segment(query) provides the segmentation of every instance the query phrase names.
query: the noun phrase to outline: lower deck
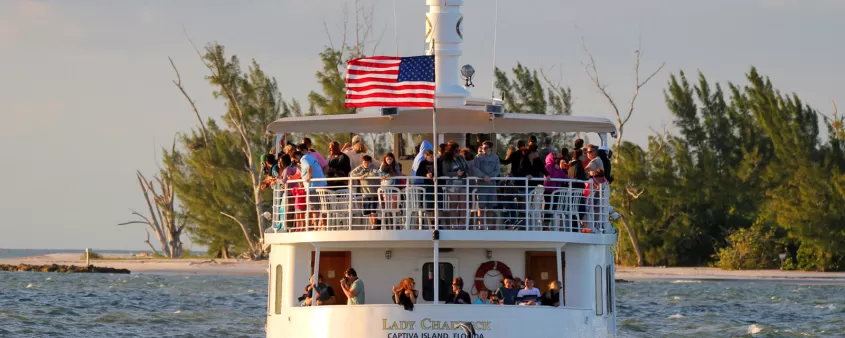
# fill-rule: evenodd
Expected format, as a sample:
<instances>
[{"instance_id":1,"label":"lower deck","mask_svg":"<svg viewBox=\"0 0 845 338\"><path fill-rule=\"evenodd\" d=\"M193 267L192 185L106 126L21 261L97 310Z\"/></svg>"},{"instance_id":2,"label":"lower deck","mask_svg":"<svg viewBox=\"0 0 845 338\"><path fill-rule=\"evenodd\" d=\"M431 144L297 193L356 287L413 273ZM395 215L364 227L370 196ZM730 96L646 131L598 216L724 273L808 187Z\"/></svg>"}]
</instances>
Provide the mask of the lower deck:
<instances>
[{"instance_id":1,"label":"lower deck","mask_svg":"<svg viewBox=\"0 0 845 338\"><path fill-rule=\"evenodd\" d=\"M487 248L445 247L367 247L321 247L307 243L273 244L271 251L268 315L268 336L276 337L460 337L463 331L455 326L458 321L474 322L479 337L511 337L529 334L545 337L566 336L602 336L615 330L615 307L612 257L608 245L570 243L556 248L502 248L491 242ZM474 303L479 296L479 289L494 291L501 287L505 274L522 279L529 277L544 296L556 280L563 285L559 305L528 306L473 304L443 304L452 290L452 278L461 277L465 284L462 290L468 293ZM335 298L326 305L304 307L302 297L315 267L324 280L334 291ZM392 287L409 277L414 279L419 296L414 311L407 311L393 301ZM364 287L364 305L346 305L347 298L341 288L341 280L348 268L354 268ZM554 329L542 334L551 325Z\"/></svg>"}]
</instances>

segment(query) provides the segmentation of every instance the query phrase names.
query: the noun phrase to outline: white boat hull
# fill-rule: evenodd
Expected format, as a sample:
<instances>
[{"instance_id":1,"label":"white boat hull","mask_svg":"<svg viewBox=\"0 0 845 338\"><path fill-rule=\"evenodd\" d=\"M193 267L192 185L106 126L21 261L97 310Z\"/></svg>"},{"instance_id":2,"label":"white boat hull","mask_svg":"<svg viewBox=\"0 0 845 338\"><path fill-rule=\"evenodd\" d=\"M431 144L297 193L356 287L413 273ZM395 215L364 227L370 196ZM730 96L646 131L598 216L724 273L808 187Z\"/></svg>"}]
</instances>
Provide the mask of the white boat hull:
<instances>
[{"instance_id":1,"label":"white boat hull","mask_svg":"<svg viewBox=\"0 0 845 338\"><path fill-rule=\"evenodd\" d=\"M416 305L413 311L407 311L400 305L384 304L385 305L328 306L309 308L287 308L282 314L268 317L268 337L303 338L345 337L350 338L456 338L481 337L488 338L533 337L606 337L614 335L608 330L611 317L596 315L592 309L560 308L541 306L463 305L438 305L422 304ZM477 334L468 336L458 323L472 322Z\"/></svg>"}]
</instances>

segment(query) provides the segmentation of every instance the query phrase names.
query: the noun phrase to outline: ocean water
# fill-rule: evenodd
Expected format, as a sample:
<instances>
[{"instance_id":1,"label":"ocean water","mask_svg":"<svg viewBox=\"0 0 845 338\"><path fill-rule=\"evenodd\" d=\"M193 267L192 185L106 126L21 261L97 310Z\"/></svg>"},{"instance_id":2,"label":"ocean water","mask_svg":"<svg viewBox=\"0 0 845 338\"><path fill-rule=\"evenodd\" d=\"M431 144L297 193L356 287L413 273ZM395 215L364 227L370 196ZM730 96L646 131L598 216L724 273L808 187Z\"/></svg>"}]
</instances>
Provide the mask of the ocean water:
<instances>
[{"instance_id":1,"label":"ocean water","mask_svg":"<svg viewBox=\"0 0 845 338\"><path fill-rule=\"evenodd\" d=\"M264 337L267 288L267 278L262 276L170 275L143 274L123 275L91 274L21 273L0 272L0 337ZM638 282L617 284L619 337L845 337L845 285L801 284L778 282L711 282L676 281L672 282Z\"/></svg>"},{"instance_id":2,"label":"ocean water","mask_svg":"<svg viewBox=\"0 0 845 338\"><path fill-rule=\"evenodd\" d=\"M56 250L52 249L6 249L0 248L0 259L34 256L39 256L51 254L63 254L70 253L82 255L85 251L85 248L79 249ZM142 252L144 250L137 250L133 251L127 250L100 250L93 248L88 249L101 254L124 255L136 254Z\"/></svg>"}]
</instances>

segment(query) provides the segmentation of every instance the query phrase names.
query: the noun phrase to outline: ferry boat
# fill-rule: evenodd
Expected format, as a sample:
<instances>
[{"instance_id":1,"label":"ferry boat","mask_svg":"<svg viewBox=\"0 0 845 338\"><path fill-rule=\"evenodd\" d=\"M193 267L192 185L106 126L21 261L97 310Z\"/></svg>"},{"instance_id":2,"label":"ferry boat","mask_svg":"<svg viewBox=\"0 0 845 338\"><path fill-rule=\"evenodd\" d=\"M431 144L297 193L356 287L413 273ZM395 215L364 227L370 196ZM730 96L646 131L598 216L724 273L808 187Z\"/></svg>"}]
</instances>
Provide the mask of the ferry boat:
<instances>
[{"instance_id":1,"label":"ferry boat","mask_svg":"<svg viewBox=\"0 0 845 338\"><path fill-rule=\"evenodd\" d=\"M616 335L616 318L613 247L619 237L611 222L608 184L591 181L500 176L487 179L479 177L418 177L406 163L403 176L389 179L350 177L287 181L274 187L272 226L265 231L264 245L270 248L266 336L290 338L463 337L603 337ZM270 133L393 133L395 149L409 143L404 137L421 134L435 146L449 140L493 139L497 134L557 132L597 134L601 147L608 146L608 136L615 137L615 125L606 118L506 113L500 100L473 98L459 80L462 33L461 0L427 0L427 40L436 56L436 82L435 109L389 108L346 115L293 117L280 119L267 126ZM511 299L513 289L504 289L503 280L511 276L533 285L543 293L558 284L557 299L544 306L531 289L517 300ZM446 304L447 299L464 299L453 285L456 277L462 277L463 289L474 303L481 290L501 297L496 304ZM363 304L347 305L349 297L341 284L350 285L355 278L364 291L353 297ZM334 297L329 299L326 285L333 289ZM412 293L415 297L412 307L407 304ZM412 278L414 284L400 282ZM381 156L373 158L376 167Z\"/></svg>"}]
</instances>

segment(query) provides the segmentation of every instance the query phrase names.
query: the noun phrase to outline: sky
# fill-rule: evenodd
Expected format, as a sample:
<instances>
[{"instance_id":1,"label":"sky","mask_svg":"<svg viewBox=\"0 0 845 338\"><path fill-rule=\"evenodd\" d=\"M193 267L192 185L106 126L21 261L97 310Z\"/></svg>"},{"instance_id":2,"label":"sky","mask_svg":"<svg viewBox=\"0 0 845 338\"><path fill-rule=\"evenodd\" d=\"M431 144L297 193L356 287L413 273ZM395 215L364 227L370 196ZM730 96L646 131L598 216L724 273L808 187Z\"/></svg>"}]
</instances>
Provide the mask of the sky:
<instances>
[{"instance_id":1,"label":"sky","mask_svg":"<svg viewBox=\"0 0 845 338\"><path fill-rule=\"evenodd\" d=\"M151 177L156 170L161 147L169 147L175 135L196 126L196 117L172 81L175 77L167 57L177 64L186 90L194 97L202 117L218 117L224 112L222 102L212 99L204 68L185 35L185 30L198 45L216 40L244 62L255 59L267 73L277 78L283 98L305 101L309 91L319 89L313 74L321 67L318 54L327 45L342 42L344 8L348 8L350 24L348 40L353 41L354 0L154 1L35 1L9 0L0 2L0 175L0 248L109 249L145 250L142 225L117 226L132 219L130 208L143 213L146 208L134 173L137 169ZM667 66L641 91L633 117L627 126L623 138L643 144L654 131L673 130L662 92L671 74L703 72L711 81L741 83L753 64L783 92L796 92L805 102L830 115L832 99L845 103L845 47L840 36L845 30L845 0L721 0L699 1L657 0L542 0L498 1L498 22L495 0L465 0L462 63L472 64L476 70L474 97L490 97L493 64L509 70L519 62L530 68L545 70L553 81L572 87L575 115L614 117L606 100L594 89L582 65L588 59L581 45L582 37L595 57L601 79L619 104L626 107L634 88L634 52L641 40L641 73L649 73L665 61ZM400 55L421 55L424 51L425 1L396 0L396 21L393 15L393 0L359 0L364 9L374 8L373 33L367 44L376 54L395 55L395 27ZM494 54L493 28L498 27Z\"/></svg>"}]
</instances>

